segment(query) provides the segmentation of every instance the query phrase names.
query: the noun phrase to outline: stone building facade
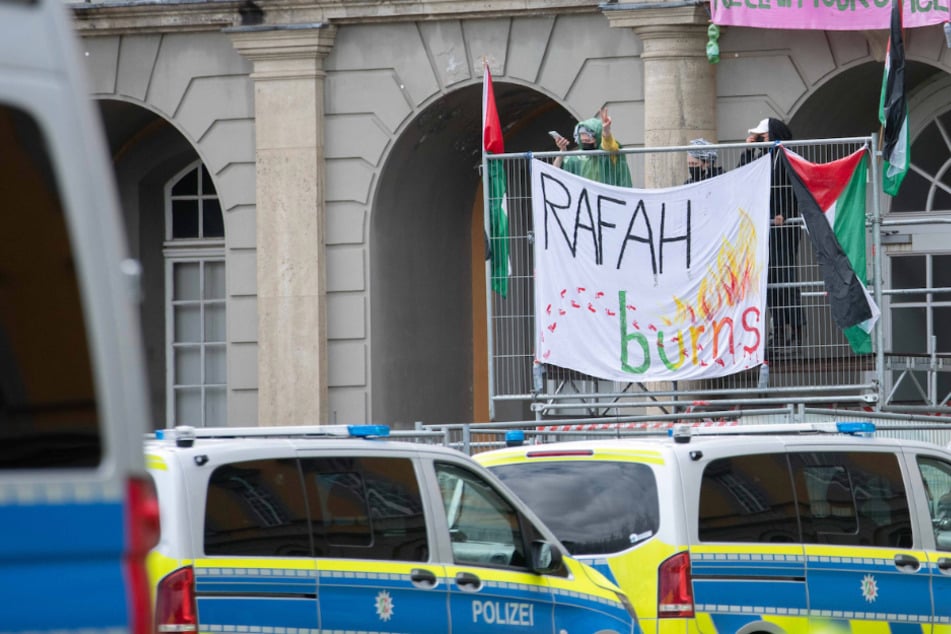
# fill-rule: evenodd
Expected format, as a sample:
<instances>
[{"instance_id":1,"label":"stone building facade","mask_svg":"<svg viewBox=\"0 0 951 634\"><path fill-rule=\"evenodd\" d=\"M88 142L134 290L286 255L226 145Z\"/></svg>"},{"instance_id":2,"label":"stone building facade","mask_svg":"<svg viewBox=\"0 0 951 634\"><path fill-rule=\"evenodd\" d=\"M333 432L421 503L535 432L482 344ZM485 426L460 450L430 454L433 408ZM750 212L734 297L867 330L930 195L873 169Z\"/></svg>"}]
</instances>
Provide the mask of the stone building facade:
<instances>
[{"instance_id":1,"label":"stone building facade","mask_svg":"<svg viewBox=\"0 0 951 634\"><path fill-rule=\"evenodd\" d=\"M743 141L747 128L768 115L786 120L800 139L875 133L886 32L832 32L725 28L720 38L721 62L712 65L705 57L708 5L681 1L612 3L579 0L419 1L403 0L246 0L242 2L92 2L72 4L95 97L101 106L133 252L144 262L144 322L156 427L172 424L282 425L322 422L463 422L486 419L483 273L480 150L482 60L491 66L508 151L551 149L547 129L565 130L607 104L620 142L636 146L678 145L698 136L722 142ZM909 30L906 36L913 156L928 157L890 207L928 219L951 211L951 182L944 170L951 161L951 55L939 26ZM894 253L919 255L942 271L947 234L940 224L904 230ZM654 164L643 177L647 185L671 185L682 166Z\"/></svg>"}]
</instances>

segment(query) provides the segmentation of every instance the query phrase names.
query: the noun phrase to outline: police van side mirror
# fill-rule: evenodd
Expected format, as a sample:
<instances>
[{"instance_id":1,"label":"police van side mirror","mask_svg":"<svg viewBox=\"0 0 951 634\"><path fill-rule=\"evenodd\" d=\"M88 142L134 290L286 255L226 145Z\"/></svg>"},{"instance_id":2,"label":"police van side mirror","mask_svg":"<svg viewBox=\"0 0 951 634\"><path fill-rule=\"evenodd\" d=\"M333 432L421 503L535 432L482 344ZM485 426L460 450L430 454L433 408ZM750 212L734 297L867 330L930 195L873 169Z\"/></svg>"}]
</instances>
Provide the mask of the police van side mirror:
<instances>
[{"instance_id":1,"label":"police van side mirror","mask_svg":"<svg viewBox=\"0 0 951 634\"><path fill-rule=\"evenodd\" d=\"M548 542L541 540L534 540L531 544L531 567L534 572L540 574L548 574L556 572L562 569L563 565L562 555L559 549L555 548Z\"/></svg>"}]
</instances>

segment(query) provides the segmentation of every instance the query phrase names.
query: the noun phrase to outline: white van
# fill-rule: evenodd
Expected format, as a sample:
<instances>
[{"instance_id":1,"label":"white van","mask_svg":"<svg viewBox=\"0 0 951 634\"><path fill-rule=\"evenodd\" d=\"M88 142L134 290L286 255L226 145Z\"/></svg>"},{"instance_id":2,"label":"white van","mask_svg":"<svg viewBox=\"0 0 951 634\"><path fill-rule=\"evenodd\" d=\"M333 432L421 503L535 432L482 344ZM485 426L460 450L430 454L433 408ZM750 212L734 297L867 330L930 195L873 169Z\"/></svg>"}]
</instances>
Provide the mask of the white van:
<instances>
[{"instance_id":1,"label":"white van","mask_svg":"<svg viewBox=\"0 0 951 634\"><path fill-rule=\"evenodd\" d=\"M871 437L872 423L742 425L719 428L686 427L675 436L610 439L519 446L477 454L475 458L511 487L542 519L575 557L597 568L627 592L647 633L789 634L803 632L951 632L951 453L936 444Z\"/></svg>"},{"instance_id":2,"label":"white van","mask_svg":"<svg viewBox=\"0 0 951 634\"><path fill-rule=\"evenodd\" d=\"M144 558L157 537L157 512L144 467L141 438L146 429L147 399L136 303L137 268L127 257L110 166L99 120L82 77L81 56L66 7L61 0L0 0L0 305L0 630L7 632L146 634L150 625L150 608Z\"/></svg>"}]
</instances>

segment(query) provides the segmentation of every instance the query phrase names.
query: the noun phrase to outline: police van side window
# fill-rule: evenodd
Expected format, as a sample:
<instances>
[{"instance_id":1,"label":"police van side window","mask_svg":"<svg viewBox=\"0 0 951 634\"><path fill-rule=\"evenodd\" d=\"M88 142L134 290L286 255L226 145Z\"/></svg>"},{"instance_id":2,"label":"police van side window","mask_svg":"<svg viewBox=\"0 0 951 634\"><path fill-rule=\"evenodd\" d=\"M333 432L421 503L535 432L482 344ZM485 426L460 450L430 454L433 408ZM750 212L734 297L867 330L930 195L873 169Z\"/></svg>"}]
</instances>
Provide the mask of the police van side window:
<instances>
[{"instance_id":1,"label":"police van side window","mask_svg":"<svg viewBox=\"0 0 951 634\"><path fill-rule=\"evenodd\" d=\"M929 511L937 549L944 551L951 551L951 463L935 458L923 456L919 456L917 462L923 481L928 500Z\"/></svg>"},{"instance_id":2,"label":"police van side window","mask_svg":"<svg viewBox=\"0 0 951 634\"><path fill-rule=\"evenodd\" d=\"M455 563L488 566L527 568L528 561L520 514L514 507L497 492L493 486L476 474L457 465L444 463L436 463L436 472L447 518Z\"/></svg>"},{"instance_id":3,"label":"police van side window","mask_svg":"<svg viewBox=\"0 0 951 634\"><path fill-rule=\"evenodd\" d=\"M45 139L36 121L22 110L0 103L0 192L3 198L2 231L5 243L0 251L0 469L97 467L103 453L94 381L77 274L65 216Z\"/></svg>"},{"instance_id":4,"label":"police van side window","mask_svg":"<svg viewBox=\"0 0 951 634\"><path fill-rule=\"evenodd\" d=\"M428 561L429 549L423 505L413 462L405 458L359 457L303 458L301 462L312 523L312 532L316 557L325 557L404 561Z\"/></svg>"},{"instance_id":5,"label":"police van side window","mask_svg":"<svg viewBox=\"0 0 951 634\"><path fill-rule=\"evenodd\" d=\"M252 556L310 556L312 552L308 526L307 510L299 468L296 459L269 459L228 464L216 468L210 479L207 492L204 532L204 551L209 555Z\"/></svg>"},{"instance_id":6,"label":"police van side window","mask_svg":"<svg viewBox=\"0 0 951 634\"><path fill-rule=\"evenodd\" d=\"M790 455L800 506L804 543L911 548L913 541L908 503L897 456L890 453L866 452L798 452Z\"/></svg>"},{"instance_id":7,"label":"police van side window","mask_svg":"<svg viewBox=\"0 0 951 634\"><path fill-rule=\"evenodd\" d=\"M701 486L699 510L699 540L704 541L769 543L798 542L799 535L793 491L787 460L785 454L760 454L739 456L714 460L704 470Z\"/></svg>"}]
</instances>

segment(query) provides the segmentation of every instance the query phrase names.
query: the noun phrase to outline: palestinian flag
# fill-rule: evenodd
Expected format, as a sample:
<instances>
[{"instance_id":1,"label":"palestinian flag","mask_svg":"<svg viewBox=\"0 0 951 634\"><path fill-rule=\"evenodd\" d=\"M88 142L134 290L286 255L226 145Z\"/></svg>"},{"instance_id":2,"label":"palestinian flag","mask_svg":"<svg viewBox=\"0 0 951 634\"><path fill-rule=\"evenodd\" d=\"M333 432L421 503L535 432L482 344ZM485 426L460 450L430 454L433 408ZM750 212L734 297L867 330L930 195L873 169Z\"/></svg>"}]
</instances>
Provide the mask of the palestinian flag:
<instances>
[{"instance_id":1,"label":"palestinian flag","mask_svg":"<svg viewBox=\"0 0 951 634\"><path fill-rule=\"evenodd\" d=\"M503 161L499 160L487 161L488 194L490 234L491 285L493 290L503 297L507 295L508 281L510 266L508 238L508 216L506 206L506 180ZM488 154L504 154L503 137L495 101L491 75L488 65L484 64L483 102L483 153Z\"/></svg>"},{"instance_id":2,"label":"palestinian flag","mask_svg":"<svg viewBox=\"0 0 951 634\"><path fill-rule=\"evenodd\" d=\"M862 354L872 352L870 332L881 313L866 288L866 242L865 211L867 180L867 151L863 148L844 158L827 163L816 164L783 147L780 159L784 164L816 255L828 296L833 321L842 329L855 353Z\"/></svg>"},{"instance_id":3,"label":"palestinian flag","mask_svg":"<svg viewBox=\"0 0 951 634\"><path fill-rule=\"evenodd\" d=\"M879 120L883 127L882 154L883 158L882 183L883 191L892 196L896 195L909 168L910 159L908 129L908 111L904 80L905 58L902 36L902 17L901 0L893 0L891 15L890 34L886 55L879 111Z\"/></svg>"}]
</instances>

